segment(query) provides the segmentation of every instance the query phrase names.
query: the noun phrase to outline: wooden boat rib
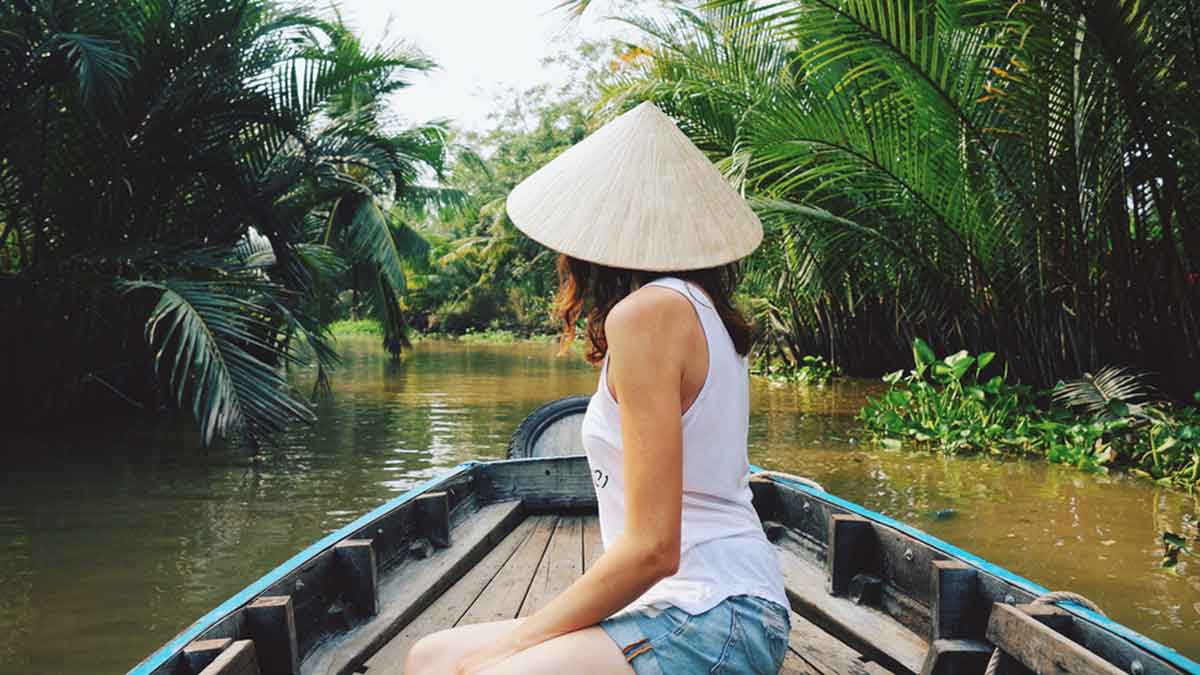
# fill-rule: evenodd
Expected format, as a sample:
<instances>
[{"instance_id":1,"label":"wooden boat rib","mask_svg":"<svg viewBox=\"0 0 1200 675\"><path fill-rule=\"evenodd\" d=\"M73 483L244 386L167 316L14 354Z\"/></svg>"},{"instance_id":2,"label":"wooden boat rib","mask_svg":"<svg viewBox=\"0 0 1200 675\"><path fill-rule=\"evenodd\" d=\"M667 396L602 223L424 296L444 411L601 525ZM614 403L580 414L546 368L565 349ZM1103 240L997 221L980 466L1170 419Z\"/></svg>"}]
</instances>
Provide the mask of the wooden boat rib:
<instances>
[{"instance_id":1,"label":"wooden boat rib","mask_svg":"<svg viewBox=\"0 0 1200 675\"><path fill-rule=\"evenodd\" d=\"M129 672L139 675L400 673L408 648L423 634L448 626L527 615L567 586L601 554L594 491L585 457L568 456L465 463L385 504L310 546L200 619ZM998 672L1129 673L1139 675L1200 672L1198 664L1101 615L1075 605L1032 605L1047 589L910 527L799 481L757 470L752 483L755 506L780 557L794 614L786 672L813 675L903 673L982 673L995 646L1000 648Z\"/></svg>"}]
</instances>

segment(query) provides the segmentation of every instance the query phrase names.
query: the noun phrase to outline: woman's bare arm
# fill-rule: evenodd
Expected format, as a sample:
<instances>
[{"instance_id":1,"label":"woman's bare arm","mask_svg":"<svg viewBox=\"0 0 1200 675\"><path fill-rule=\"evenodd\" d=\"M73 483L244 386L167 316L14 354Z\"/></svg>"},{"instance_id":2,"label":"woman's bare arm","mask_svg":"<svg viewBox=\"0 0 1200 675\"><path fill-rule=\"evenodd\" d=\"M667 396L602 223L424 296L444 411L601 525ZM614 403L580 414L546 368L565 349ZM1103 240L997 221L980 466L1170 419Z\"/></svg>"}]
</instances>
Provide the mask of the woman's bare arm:
<instances>
[{"instance_id":1,"label":"woman's bare arm","mask_svg":"<svg viewBox=\"0 0 1200 675\"><path fill-rule=\"evenodd\" d=\"M658 581L674 573L679 563L682 498L682 461L681 388L686 360L700 328L690 303L671 290L648 287L624 300L608 316L605 327L610 357L608 376L619 402L624 462L626 521L623 534L586 573L550 603L518 625L508 637L505 651L516 652L550 639L598 623L637 598Z\"/></svg>"}]
</instances>

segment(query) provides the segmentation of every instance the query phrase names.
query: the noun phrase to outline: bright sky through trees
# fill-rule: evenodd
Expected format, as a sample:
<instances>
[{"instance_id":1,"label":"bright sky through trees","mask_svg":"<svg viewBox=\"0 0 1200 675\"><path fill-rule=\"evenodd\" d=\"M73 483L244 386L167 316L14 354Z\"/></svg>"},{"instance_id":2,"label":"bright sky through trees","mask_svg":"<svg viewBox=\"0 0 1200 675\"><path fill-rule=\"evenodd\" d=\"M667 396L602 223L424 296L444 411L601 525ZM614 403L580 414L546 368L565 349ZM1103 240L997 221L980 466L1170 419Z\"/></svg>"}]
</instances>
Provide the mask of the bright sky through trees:
<instances>
[{"instance_id":1,"label":"bright sky through trees","mask_svg":"<svg viewBox=\"0 0 1200 675\"><path fill-rule=\"evenodd\" d=\"M565 11L555 10L556 0L339 0L338 6L344 18L363 38L365 45L401 40L414 44L439 64L440 69L418 79L413 87L398 94L395 112L415 122L449 117L466 129L478 129L486 123L488 113L494 108L496 94L507 89L523 89L542 83L560 83L568 77L560 66L545 66L540 61L580 39L597 40L620 33L628 34L627 26L607 18L612 1L596 1L580 20L573 20Z\"/></svg>"}]
</instances>

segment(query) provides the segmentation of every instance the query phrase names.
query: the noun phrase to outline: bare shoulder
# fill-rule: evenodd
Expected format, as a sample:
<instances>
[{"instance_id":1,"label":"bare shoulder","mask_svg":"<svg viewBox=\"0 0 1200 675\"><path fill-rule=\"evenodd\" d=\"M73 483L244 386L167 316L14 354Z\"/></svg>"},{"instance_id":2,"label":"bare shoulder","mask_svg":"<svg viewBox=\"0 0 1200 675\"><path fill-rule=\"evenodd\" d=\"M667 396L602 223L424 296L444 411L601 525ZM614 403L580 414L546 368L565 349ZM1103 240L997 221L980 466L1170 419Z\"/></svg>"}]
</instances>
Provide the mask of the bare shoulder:
<instances>
[{"instance_id":1,"label":"bare shoulder","mask_svg":"<svg viewBox=\"0 0 1200 675\"><path fill-rule=\"evenodd\" d=\"M610 344L632 341L650 340L661 343L673 339L687 339L696 327L695 312L688 300L677 292L660 286L645 286L630 294L615 305L605 320L605 333Z\"/></svg>"}]
</instances>

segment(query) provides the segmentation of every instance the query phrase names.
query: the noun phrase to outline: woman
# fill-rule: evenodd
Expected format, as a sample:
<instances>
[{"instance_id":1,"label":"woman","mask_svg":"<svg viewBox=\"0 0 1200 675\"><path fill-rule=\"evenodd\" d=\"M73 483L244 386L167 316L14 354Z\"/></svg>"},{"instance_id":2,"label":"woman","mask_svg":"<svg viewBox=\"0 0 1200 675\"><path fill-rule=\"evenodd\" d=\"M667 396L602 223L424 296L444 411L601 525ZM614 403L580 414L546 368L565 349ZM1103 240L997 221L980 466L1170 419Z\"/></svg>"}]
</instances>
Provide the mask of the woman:
<instances>
[{"instance_id":1,"label":"woman","mask_svg":"<svg viewBox=\"0 0 1200 675\"><path fill-rule=\"evenodd\" d=\"M588 360L603 366L583 424L584 444L596 487L604 554L581 578L541 610L524 619L458 627L422 638L409 654L405 671L411 675L430 673L777 673L786 651L789 620L779 564L752 508L747 455L749 326L732 304L738 261L761 242L761 223L702 153L651 103L643 103L576 145L521 183L508 198L509 217L529 236L559 252L560 288L555 308L564 325L564 349L573 339L576 321L587 309Z\"/></svg>"}]
</instances>

